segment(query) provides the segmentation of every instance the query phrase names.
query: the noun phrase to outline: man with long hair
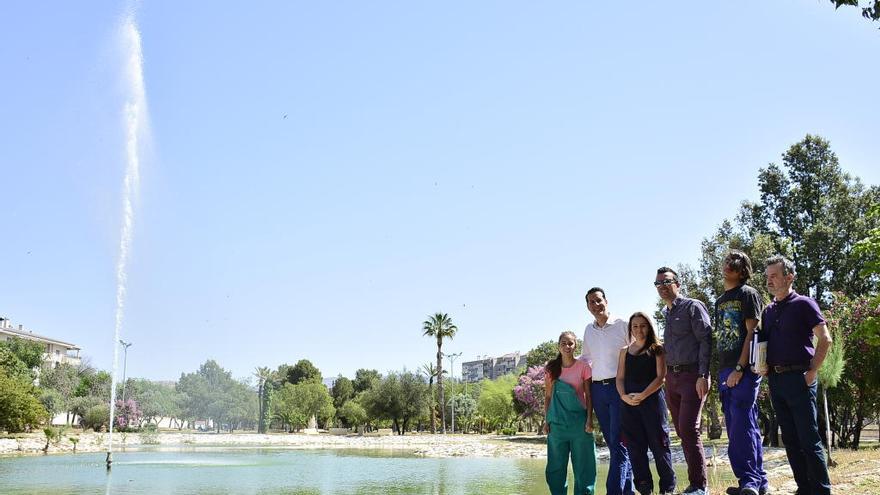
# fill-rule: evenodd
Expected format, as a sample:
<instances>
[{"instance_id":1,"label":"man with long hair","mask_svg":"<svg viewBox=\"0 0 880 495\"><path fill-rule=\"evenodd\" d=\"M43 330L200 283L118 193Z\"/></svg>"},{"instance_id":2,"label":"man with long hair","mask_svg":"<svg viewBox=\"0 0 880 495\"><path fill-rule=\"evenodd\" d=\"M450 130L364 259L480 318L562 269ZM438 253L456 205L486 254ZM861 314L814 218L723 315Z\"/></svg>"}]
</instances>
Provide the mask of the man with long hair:
<instances>
[{"instance_id":1,"label":"man with long hair","mask_svg":"<svg viewBox=\"0 0 880 495\"><path fill-rule=\"evenodd\" d=\"M724 259L722 265L722 274L725 292L717 298L715 303L717 348L719 355L719 390L728 438L728 457L734 474L738 480L738 486L728 488L727 495L757 495L765 493L768 487L766 473L763 468L763 450L758 419L757 399L761 378L751 368L753 361L749 351L763 306L761 297L757 290L746 284L752 273L751 260L743 251L731 250Z\"/></svg>"}]
</instances>

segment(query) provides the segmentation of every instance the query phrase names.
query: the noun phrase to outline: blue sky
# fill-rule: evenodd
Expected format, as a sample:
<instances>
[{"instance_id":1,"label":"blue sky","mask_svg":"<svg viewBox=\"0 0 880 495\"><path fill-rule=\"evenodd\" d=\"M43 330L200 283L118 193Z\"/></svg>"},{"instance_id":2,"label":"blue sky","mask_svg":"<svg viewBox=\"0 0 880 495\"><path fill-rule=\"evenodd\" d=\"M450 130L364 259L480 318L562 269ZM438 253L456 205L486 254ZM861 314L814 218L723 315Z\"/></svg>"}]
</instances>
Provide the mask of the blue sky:
<instances>
[{"instance_id":1,"label":"blue sky","mask_svg":"<svg viewBox=\"0 0 880 495\"><path fill-rule=\"evenodd\" d=\"M127 375L173 380L211 357L238 376L308 357L327 375L351 374L358 368L411 369L434 359L434 341L421 337L421 323L430 312L449 312L461 331L445 348L466 358L528 349L589 322L582 294L594 284L606 288L612 311L622 315L654 305L653 271L662 264L696 263L700 240L737 211L740 200L757 198L756 173L809 132L829 139L844 168L870 185L880 183L876 158L880 31L853 9L835 10L828 1L665 2L625 7L612 3L448 2L421 5L410 2L281 2L258 6L196 2L142 2L135 13L141 31L151 142L142 164L122 337L131 342ZM0 175L3 186L0 314L41 334L77 343L101 369L111 366L125 156L123 118L125 88L118 30L127 8L125 2L58 4L4 3L0 8Z\"/></svg>"}]
</instances>

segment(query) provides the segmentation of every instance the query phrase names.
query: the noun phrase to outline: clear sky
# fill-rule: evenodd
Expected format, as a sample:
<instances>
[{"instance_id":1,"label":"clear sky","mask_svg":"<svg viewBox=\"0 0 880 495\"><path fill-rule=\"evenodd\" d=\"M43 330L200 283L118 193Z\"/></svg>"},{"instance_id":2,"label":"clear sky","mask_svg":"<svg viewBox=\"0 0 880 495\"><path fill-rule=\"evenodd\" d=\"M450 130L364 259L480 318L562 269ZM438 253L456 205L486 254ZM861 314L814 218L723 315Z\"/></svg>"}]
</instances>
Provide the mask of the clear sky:
<instances>
[{"instance_id":1,"label":"clear sky","mask_svg":"<svg viewBox=\"0 0 880 495\"><path fill-rule=\"evenodd\" d=\"M560 2L274 2L270 5L206 2L144 1L135 14L142 36L151 146L141 166L122 338L129 341L128 376L173 380L211 357L241 378L257 368L309 358L327 377L361 368L412 369L434 359L434 340L421 336L421 323L431 312L448 312L461 330L444 348L467 359L529 349L569 328L580 332L589 319L582 296L589 286L602 285L617 315L654 307L653 271L662 264L696 263L701 239L736 212L740 201L757 198L757 172L809 132L829 139L844 168L870 184L880 183L877 161L880 25L862 19L859 11L818 0L755 2ZM0 314L38 333L77 343L100 369L112 367L116 279L125 174L124 85L119 29L127 4L108 2L5 2L0 5Z\"/></svg>"}]
</instances>

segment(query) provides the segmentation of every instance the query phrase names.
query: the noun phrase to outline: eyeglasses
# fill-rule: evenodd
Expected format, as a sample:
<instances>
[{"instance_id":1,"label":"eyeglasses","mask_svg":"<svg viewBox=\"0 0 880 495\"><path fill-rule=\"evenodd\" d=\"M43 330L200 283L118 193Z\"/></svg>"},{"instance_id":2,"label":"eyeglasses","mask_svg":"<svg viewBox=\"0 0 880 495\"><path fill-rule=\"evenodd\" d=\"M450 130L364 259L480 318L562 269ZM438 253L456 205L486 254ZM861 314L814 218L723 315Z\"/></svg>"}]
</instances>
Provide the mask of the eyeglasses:
<instances>
[{"instance_id":1,"label":"eyeglasses","mask_svg":"<svg viewBox=\"0 0 880 495\"><path fill-rule=\"evenodd\" d=\"M666 286L672 285L676 283L677 282L673 279L664 279L666 280L659 281L655 281L654 284L655 287Z\"/></svg>"}]
</instances>

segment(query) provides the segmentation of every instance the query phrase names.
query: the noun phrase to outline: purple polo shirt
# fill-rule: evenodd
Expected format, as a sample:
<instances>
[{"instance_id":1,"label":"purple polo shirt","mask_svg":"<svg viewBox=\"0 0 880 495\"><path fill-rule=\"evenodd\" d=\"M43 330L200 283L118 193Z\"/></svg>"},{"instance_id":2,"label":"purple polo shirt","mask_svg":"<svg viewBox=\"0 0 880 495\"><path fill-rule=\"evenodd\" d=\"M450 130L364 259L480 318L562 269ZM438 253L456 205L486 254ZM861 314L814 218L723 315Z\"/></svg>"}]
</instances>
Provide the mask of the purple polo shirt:
<instances>
[{"instance_id":1,"label":"purple polo shirt","mask_svg":"<svg viewBox=\"0 0 880 495\"><path fill-rule=\"evenodd\" d=\"M813 341L813 327L826 322L816 302L811 298L793 292L780 301L773 300L763 311L761 323L761 332L767 340L767 364L771 366L777 365L784 366L798 365L809 366L815 352Z\"/></svg>"}]
</instances>

